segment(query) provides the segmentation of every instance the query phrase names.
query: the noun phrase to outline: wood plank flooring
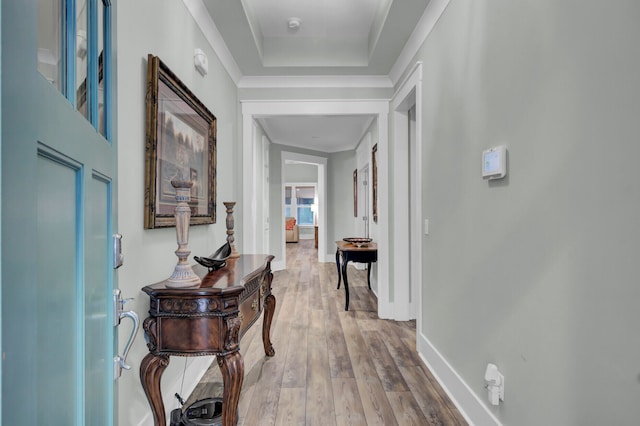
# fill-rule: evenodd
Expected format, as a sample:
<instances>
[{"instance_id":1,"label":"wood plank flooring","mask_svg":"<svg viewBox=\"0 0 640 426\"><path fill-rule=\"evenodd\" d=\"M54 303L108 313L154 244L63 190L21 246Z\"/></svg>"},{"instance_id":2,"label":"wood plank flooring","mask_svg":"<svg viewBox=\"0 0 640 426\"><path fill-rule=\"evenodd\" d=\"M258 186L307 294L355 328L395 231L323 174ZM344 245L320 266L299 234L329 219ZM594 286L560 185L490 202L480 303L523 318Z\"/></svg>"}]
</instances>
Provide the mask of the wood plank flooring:
<instances>
[{"instance_id":1,"label":"wood plank flooring","mask_svg":"<svg viewBox=\"0 0 640 426\"><path fill-rule=\"evenodd\" d=\"M335 263L318 263L314 240L301 240L287 245L287 270L274 272L273 291L277 302L270 336L277 354L272 358L265 357L261 336L262 327L260 321L251 328L241 341L241 352L244 358L245 376L239 404L239 425L253 426L272 425L468 425L418 356L415 346L415 321L399 322L377 319L377 297L367 288L366 272L349 267L350 311L344 312L344 289L336 290L337 272ZM215 361L189 398L187 404L202 398L222 395L222 377Z\"/></svg>"}]
</instances>

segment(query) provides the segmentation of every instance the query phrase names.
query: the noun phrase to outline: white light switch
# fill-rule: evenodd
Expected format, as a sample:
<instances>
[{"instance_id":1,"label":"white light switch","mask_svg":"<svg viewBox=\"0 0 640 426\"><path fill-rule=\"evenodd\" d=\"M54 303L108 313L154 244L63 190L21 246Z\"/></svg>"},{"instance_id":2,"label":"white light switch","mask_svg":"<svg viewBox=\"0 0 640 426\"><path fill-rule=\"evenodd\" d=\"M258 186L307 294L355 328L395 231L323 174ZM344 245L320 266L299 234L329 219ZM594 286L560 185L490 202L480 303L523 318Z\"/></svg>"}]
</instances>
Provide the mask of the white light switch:
<instances>
[{"instance_id":1,"label":"white light switch","mask_svg":"<svg viewBox=\"0 0 640 426\"><path fill-rule=\"evenodd\" d=\"M425 235L429 235L429 221L430 220L426 219L424 221L424 233Z\"/></svg>"}]
</instances>

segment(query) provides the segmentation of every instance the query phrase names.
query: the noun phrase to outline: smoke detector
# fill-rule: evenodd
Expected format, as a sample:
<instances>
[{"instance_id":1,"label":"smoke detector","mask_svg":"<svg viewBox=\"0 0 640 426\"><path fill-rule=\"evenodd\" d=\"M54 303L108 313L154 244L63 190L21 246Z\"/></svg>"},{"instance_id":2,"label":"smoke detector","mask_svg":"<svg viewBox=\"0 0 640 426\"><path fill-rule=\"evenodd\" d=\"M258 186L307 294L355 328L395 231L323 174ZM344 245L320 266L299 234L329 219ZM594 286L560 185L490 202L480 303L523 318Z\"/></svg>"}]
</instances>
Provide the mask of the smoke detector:
<instances>
[{"instance_id":1,"label":"smoke detector","mask_svg":"<svg viewBox=\"0 0 640 426\"><path fill-rule=\"evenodd\" d=\"M294 32L298 30L301 24L301 22L300 18L294 17L290 17L287 22L288 24L288 28L289 30Z\"/></svg>"}]
</instances>

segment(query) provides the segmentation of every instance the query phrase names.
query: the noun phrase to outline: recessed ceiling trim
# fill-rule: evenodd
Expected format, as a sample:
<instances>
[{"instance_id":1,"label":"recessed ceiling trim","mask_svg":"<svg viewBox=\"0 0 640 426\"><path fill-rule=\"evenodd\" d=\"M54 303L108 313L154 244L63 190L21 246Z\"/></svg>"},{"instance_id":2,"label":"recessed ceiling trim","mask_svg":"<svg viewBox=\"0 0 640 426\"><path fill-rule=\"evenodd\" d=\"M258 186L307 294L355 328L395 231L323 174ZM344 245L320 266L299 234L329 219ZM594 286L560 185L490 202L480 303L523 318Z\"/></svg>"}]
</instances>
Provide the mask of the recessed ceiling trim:
<instances>
[{"instance_id":1,"label":"recessed ceiling trim","mask_svg":"<svg viewBox=\"0 0 640 426\"><path fill-rule=\"evenodd\" d=\"M314 150L320 152L337 152L354 149L360 142L376 116L371 114L347 114L336 115L316 114L314 115L291 115L269 116L255 116L254 118L260 125L271 142L282 145L299 147Z\"/></svg>"},{"instance_id":2,"label":"recessed ceiling trim","mask_svg":"<svg viewBox=\"0 0 640 426\"><path fill-rule=\"evenodd\" d=\"M372 26L369 35L369 59L371 59L376 46L381 35L384 24L387 18L392 5L393 0L388 0L385 2L381 2L378 9Z\"/></svg>"},{"instance_id":3,"label":"recessed ceiling trim","mask_svg":"<svg viewBox=\"0 0 640 426\"><path fill-rule=\"evenodd\" d=\"M243 76L237 84L238 88L393 88L393 81L387 76L368 76L363 76Z\"/></svg>"},{"instance_id":4,"label":"recessed ceiling trim","mask_svg":"<svg viewBox=\"0 0 640 426\"><path fill-rule=\"evenodd\" d=\"M303 143L287 142L277 141L279 140L273 140L272 142L279 145L283 146L299 148L313 151L326 153L329 154L341 152L354 150L357 145L354 143L345 143L340 147L327 148L319 149L308 145Z\"/></svg>"},{"instance_id":5,"label":"recessed ceiling trim","mask_svg":"<svg viewBox=\"0 0 640 426\"><path fill-rule=\"evenodd\" d=\"M215 25L209 13L202 0L183 0L183 2L191 14L194 20L201 30L227 72L236 85L242 77L242 73L227 46L222 36Z\"/></svg>"},{"instance_id":6,"label":"recessed ceiling trim","mask_svg":"<svg viewBox=\"0 0 640 426\"><path fill-rule=\"evenodd\" d=\"M415 56L420 48L427 38L444 12L451 0L430 0L423 14L407 42L404 46L397 60L390 71L389 76L395 86L409 66L410 62Z\"/></svg>"},{"instance_id":7,"label":"recessed ceiling trim","mask_svg":"<svg viewBox=\"0 0 640 426\"><path fill-rule=\"evenodd\" d=\"M228 48L202 0L183 0L183 2L233 81L240 88L274 88L278 87L287 88L339 87L372 88L386 88L395 86L409 66L410 62L435 26L449 4L451 0L430 0L421 18L391 69L388 76L372 76L379 83L366 83L369 76L365 79L360 76L327 76L329 80L322 80L317 76L300 76L296 79L291 76L243 76L239 67ZM346 80L342 83L337 82L342 78ZM382 82L386 78L389 82ZM303 82L306 78L310 81ZM280 84L284 81L288 83Z\"/></svg>"},{"instance_id":8,"label":"recessed ceiling trim","mask_svg":"<svg viewBox=\"0 0 640 426\"><path fill-rule=\"evenodd\" d=\"M241 4L243 8L248 21L249 26L261 61L264 61L263 46L264 42L264 38L257 19L254 12L251 8L249 3L245 0L241 0Z\"/></svg>"},{"instance_id":9,"label":"recessed ceiling trim","mask_svg":"<svg viewBox=\"0 0 640 426\"><path fill-rule=\"evenodd\" d=\"M325 115L329 116L342 115L354 115L387 114L389 111L389 105L390 99L287 99L269 100L253 99L251 100L240 100L243 115L247 114L256 117L270 116L295 115Z\"/></svg>"}]
</instances>

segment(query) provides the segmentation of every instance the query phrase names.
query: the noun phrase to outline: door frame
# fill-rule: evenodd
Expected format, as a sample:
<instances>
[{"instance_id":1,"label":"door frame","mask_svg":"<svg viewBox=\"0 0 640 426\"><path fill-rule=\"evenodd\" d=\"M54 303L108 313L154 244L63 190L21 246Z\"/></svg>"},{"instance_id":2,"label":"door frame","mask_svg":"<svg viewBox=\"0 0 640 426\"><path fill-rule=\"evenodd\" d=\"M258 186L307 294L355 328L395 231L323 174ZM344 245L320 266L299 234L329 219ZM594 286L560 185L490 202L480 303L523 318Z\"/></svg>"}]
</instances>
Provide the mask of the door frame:
<instances>
[{"instance_id":1,"label":"door frame","mask_svg":"<svg viewBox=\"0 0 640 426\"><path fill-rule=\"evenodd\" d=\"M417 62L392 98L391 106L393 125L393 137L390 144L394 155L394 168L396 172L403 170L413 170L411 183L409 174L395 173L393 185L394 197L393 210L395 219L393 224L394 236L393 244L394 262L393 279L395 283L409 283L409 286L395 285L394 318L398 320L407 320L417 318L417 335L421 335L422 287L422 229L421 225L422 211L422 171L421 167L422 151L422 62ZM409 150L409 118L408 111L415 106L416 117L414 145ZM407 216L407 206L411 206L408 221L400 219ZM409 239L410 234L415 238Z\"/></svg>"},{"instance_id":2,"label":"door frame","mask_svg":"<svg viewBox=\"0 0 640 426\"><path fill-rule=\"evenodd\" d=\"M258 171L252 161L254 147L252 143L252 124L255 119L268 116L295 115L376 115L379 134L378 153L380 160L378 167L378 214L380 219L377 224L378 246L377 278L379 287L378 314L381 318L393 318L394 312L390 298L390 282L389 271L390 267L389 226L389 186L388 181L389 169L388 125L389 100L288 100L241 100L242 122L242 197L244 206L251 206L253 197L257 189L254 185L254 174ZM326 252L331 248L327 242L326 225L319 232L319 256L323 256L325 262L335 262L335 253ZM254 229L258 219L255 210L245 207L241 213L242 229ZM255 250L255 240L248 232L242 232L242 251L249 253Z\"/></svg>"},{"instance_id":3,"label":"door frame","mask_svg":"<svg viewBox=\"0 0 640 426\"><path fill-rule=\"evenodd\" d=\"M281 192L282 196L279 211L279 218L284 218L285 190L287 183L285 179L285 164L293 162L314 165L318 166L316 190L318 198L318 205L319 209L318 213L317 224L319 230L318 235L318 262L324 262L326 261L322 255L323 251L320 249L326 245L327 231L326 233L327 215L327 196L326 192L327 186L327 158L323 157L301 154L293 152L281 151L281 174L282 178L281 187ZM284 224L282 222L281 231L281 237L282 263L274 262L283 269L286 269L286 232Z\"/></svg>"}]
</instances>

